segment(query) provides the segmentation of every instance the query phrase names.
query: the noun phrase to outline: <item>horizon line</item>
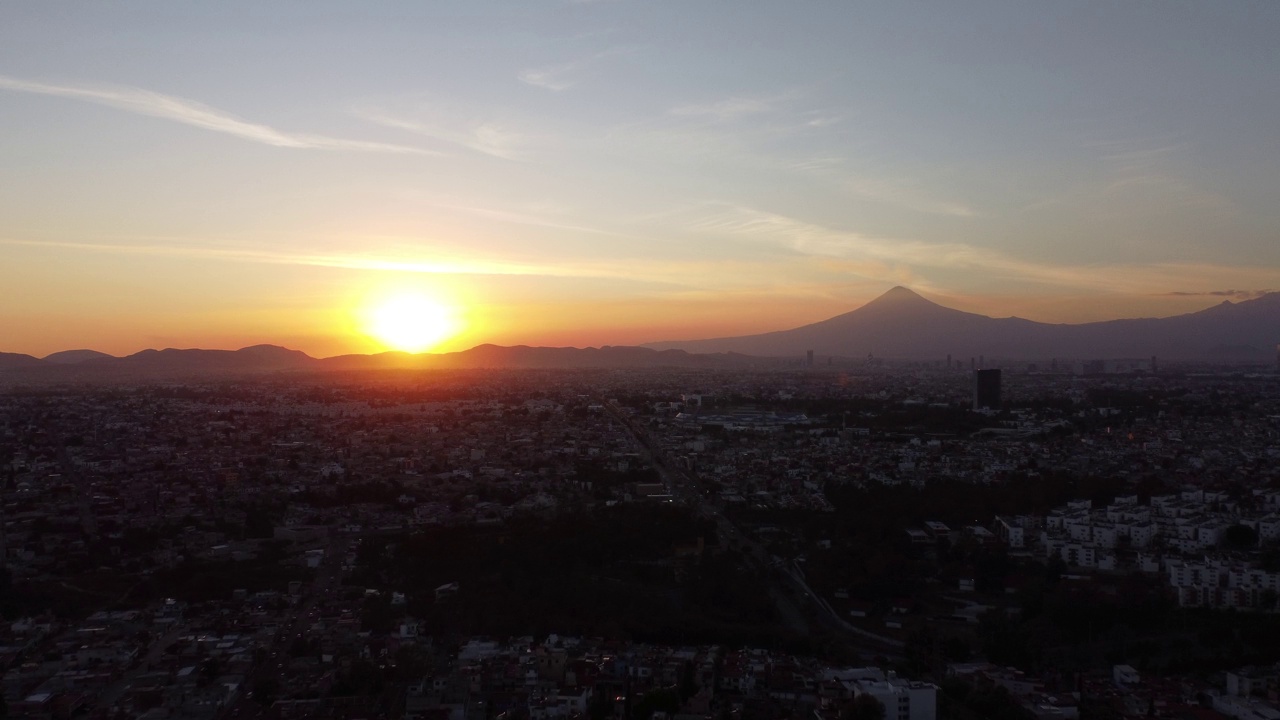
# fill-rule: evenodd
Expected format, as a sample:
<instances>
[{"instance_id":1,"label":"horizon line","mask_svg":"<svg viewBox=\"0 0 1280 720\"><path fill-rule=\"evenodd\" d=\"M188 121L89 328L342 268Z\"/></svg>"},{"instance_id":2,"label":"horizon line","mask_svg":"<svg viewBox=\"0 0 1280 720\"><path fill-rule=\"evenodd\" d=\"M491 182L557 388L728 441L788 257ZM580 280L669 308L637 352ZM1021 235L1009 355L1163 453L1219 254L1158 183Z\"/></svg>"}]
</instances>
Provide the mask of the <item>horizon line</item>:
<instances>
[{"instance_id":1,"label":"horizon line","mask_svg":"<svg viewBox=\"0 0 1280 720\"><path fill-rule=\"evenodd\" d=\"M373 352L349 352L320 356L271 342L254 343L237 348L181 347L146 347L126 354L116 355L86 347L65 349L40 355L0 349L0 354L20 355L43 361L55 355L77 352L99 353L107 358L122 359L150 351L154 352L196 350L220 352L238 352L257 347L271 347L301 353L311 359L324 360L341 357L398 354L414 356L440 356L467 352L487 345L504 348L517 348L521 347L586 350L621 347L660 350L649 346L744 338L787 331L819 323L857 311L898 291L905 291L925 301L946 309L967 312L937 302L903 284L897 284L855 308L817 321L773 330L766 330L740 335L678 339L651 340L635 344L563 345L532 345L525 343L505 345L489 340L463 349L444 351L410 351L390 349ZM1000 317L978 313L969 313L992 319L1020 319L1044 325L1059 326L1079 326L1129 320L1155 320L1184 316L1226 304L1235 305L1230 298L1239 298L1241 303L1280 293L1273 290L1248 291L1228 290L1204 292L1170 292L1159 296L1225 298L1222 302L1209 305L1199 310L1162 316L1123 317L1074 323L1050 323L1012 315ZM720 353L689 353L694 354L724 354Z\"/></svg>"}]
</instances>

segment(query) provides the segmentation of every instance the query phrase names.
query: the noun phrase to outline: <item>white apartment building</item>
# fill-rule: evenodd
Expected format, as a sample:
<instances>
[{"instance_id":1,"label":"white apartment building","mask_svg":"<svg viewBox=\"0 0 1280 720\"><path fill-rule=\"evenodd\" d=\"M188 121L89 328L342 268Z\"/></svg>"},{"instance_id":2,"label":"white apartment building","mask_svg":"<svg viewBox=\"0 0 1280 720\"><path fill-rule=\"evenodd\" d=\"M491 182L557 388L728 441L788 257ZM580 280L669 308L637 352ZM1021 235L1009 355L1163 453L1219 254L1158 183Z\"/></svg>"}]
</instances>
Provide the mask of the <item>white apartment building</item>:
<instances>
[{"instance_id":1,"label":"white apartment building","mask_svg":"<svg viewBox=\"0 0 1280 720\"><path fill-rule=\"evenodd\" d=\"M892 672L887 673L877 668L858 668L836 671L831 677L852 690L854 696L869 695L881 703L885 709L884 720L937 720L937 686L929 683L901 679Z\"/></svg>"},{"instance_id":2,"label":"white apartment building","mask_svg":"<svg viewBox=\"0 0 1280 720\"><path fill-rule=\"evenodd\" d=\"M999 537L1011 548L1021 548L1025 547L1025 529L1014 519L996 516L996 530Z\"/></svg>"}]
</instances>

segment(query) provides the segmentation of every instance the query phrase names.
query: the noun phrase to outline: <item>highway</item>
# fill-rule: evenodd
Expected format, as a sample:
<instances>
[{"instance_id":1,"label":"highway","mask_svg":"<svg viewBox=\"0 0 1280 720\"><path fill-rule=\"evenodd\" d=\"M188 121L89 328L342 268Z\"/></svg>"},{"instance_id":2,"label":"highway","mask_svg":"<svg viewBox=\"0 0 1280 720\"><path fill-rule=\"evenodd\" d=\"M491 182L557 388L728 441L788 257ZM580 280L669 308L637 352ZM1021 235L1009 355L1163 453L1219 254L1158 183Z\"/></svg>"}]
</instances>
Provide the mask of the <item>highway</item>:
<instances>
[{"instance_id":1,"label":"highway","mask_svg":"<svg viewBox=\"0 0 1280 720\"><path fill-rule=\"evenodd\" d=\"M830 605L812 591L798 571L791 567L789 562L771 555L762 544L749 537L723 513L723 509L716 501L707 497L706 490L695 474L680 467L663 453L660 445L649 434L647 430L612 402L601 399L601 404L632 436L640 450L642 457L656 469L669 494L686 504L695 508L700 516L715 521L722 546L739 548L744 556L770 583L766 588L781 617L791 631L802 636L820 635L847 641L866 655L899 656L904 645L901 641L855 627L833 610Z\"/></svg>"}]
</instances>

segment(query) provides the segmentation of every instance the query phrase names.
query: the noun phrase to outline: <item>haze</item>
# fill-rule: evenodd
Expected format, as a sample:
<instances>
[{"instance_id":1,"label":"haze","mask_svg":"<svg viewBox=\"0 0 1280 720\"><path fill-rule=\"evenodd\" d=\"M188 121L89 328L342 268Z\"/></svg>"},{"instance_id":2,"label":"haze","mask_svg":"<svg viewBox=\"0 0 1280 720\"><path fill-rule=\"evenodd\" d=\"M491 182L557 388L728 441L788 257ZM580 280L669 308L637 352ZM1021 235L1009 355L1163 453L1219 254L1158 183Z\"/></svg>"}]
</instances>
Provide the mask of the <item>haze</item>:
<instances>
[{"instance_id":1,"label":"haze","mask_svg":"<svg viewBox=\"0 0 1280 720\"><path fill-rule=\"evenodd\" d=\"M227 4L9 3L0 14L0 350L42 355L79 346L122 355L148 347L237 347L270 341L320 356L381 349L359 321L377 297L417 292L455 313L459 330L435 349L456 350L483 342L581 346L732 336L796 327L856 308L894 285L905 285L962 310L1054 322L1174 315L1280 288L1280 94L1275 93L1280 6L1275 3L813 3L604 2Z\"/></svg>"}]
</instances>

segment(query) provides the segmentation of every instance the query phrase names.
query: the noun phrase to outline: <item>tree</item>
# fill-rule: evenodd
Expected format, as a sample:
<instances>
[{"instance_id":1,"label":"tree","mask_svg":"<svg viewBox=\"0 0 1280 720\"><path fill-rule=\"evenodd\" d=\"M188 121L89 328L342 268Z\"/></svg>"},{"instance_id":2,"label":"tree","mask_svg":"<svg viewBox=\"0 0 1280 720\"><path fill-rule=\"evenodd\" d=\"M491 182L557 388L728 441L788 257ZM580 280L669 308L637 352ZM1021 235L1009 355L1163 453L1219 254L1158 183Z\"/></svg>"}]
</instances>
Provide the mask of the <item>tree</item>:
<instances>
[{"instance_id":1,"label":"tree","mask_svg":"<svg viewBox=\"0 0 1280 720\"><path fill-rule=\"evenodd\" d=\"M698 690L693 663L686 660L682 667L679 686L679 692L682 703L688 701Z\"/></svg>"},{"instance_id":2,"label":"tree","mask_svg":"<svg viewBox=\"0 0 1280 720\"><path fill-rule=\"evenodd\" d=\"M272 677L264 677L255 683L252 695L253 700L264 707L268 707L275 701L279 694L280 684L276 678Z\"/></svg>"},{"instance_id":3,"label":"tree","mask_svg":"<svg viewBox=\"0 0 1280 720\"><path fill-rule=\"evenodd\" d=\"M885 720L885 706L874 697L863 692L841 710L840 720Z\"/></svg>"},{"instance_id":4,"label":"tree","mask_svg":"<svg viewBox=\"0 0 1280 720\"><path fill-rule=\"evenodd\" d=\"M680 709L680 699L677 691L669 688L660 688L646 693L636 705L633 715L637 720L648 720L655 711L663 711L670 715L674 715Z\"/></svg>"},{"instance_id":5,"label":"tree","mask_svg":"<svg viewBox=\"0 0 1280 720\"><path fill-rule=\"evenodd\" d=\"M597 688L588 706L588 717L592 720L605 720L613 714L614 710L614 700L610 692L602 691Z\"/></svg>"},{"instance_id":6,"label":"tree","mask_svg":"<svg viewBox=\"0 0 1280 720\"><path fill-rule=\"evenodd\" d=\"M1257 546L1258 540L1258 534L1256 530L1247 526L1240 524L1234 524L1227 528L1224 533L1223 538L1225 545L1229 548L1237 550L1246 550Z\"/></svg>"}]
</instances>

